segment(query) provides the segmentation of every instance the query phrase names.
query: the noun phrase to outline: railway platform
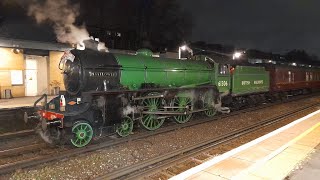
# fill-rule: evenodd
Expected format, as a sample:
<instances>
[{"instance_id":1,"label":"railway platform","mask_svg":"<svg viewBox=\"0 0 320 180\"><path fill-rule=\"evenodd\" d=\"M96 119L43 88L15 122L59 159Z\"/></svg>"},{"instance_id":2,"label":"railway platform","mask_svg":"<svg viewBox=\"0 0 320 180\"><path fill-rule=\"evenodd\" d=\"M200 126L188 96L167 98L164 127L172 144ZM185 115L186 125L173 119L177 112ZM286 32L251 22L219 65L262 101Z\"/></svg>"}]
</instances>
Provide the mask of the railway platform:
<instances>
[{"instance_id":1,"label":"railway platform","mask_svg":"<svg viewBox=\"0 0 320 180\"><path fill-rule=\"evenodd\" d=\"M32 107L35 101L41 97L42 96L34 96L30 97L19 97L8 99L0 99L0 109L10 109L15 108L28 107ZM55 97L57 96L48 96L48 101Z\"/></svg>"},{"instance_id":2,"label":"railway platform","mask_svg":"<svg viewBox=\"0 0 320 180\"><path fill-rule=\"evenodd\" d=\"M253 179L298 179L302 176L308 175L308 179L318 179L320 171L320 109L302 118L298 119L287 125L237 148L227 152L186 171L178 175L171 178L171 180L177 180L186 179L190 180L197 179ZM301 170L301 166L307 166ZM305 165L301 162L307 162ZM318 168L318 171L313 170Z\"/></svg>"}]
</instances>

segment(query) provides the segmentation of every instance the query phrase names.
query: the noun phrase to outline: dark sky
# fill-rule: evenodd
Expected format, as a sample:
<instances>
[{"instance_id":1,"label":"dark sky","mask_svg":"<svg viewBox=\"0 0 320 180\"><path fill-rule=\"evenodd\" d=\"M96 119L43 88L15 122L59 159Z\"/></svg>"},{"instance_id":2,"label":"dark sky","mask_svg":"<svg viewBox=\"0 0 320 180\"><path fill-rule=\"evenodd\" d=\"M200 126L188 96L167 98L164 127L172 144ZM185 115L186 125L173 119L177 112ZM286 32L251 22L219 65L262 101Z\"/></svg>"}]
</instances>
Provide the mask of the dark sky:
<instances>
[{"instance_id":1,"label":"dark sky","mask_svg":"<svg viewBox=\"0 0 320 180\"><path fill-rule=\"evenodd\" d=\"M320 0L179 0L184 8L191 12L194 24L192 37L189 38L194 41L201 40L212 43L218 43L234 45L238 47L251 48L256 48L267 51L284 52L293 49L304 49L308 52L320 55Z\"/></svg>"}]
</instances>

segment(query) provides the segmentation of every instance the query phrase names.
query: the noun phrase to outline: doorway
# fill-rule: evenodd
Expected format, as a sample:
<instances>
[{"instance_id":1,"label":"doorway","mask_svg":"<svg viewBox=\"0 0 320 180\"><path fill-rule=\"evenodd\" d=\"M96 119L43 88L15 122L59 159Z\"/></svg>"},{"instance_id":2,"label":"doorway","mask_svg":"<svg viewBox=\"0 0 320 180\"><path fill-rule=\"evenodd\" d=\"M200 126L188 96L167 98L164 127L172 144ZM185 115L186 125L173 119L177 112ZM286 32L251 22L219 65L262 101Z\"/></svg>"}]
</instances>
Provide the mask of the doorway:
<instances>
[{"instance_id":1,"label":"doorway","mask_svg":"<svg viewBox=\"0 0 320 180\"><path fill-rule=\"evenodd\" d=\"M45 93L48 93L48 82L47 59L45 56L41 56L27 55L25 59L26 59L25 81L25 96L34 96L41 95Z\"/></svg>"},{"instance_id":2,"label":"doorway","mask_svg":"<svg viewBox=\"0 0 320 180\"><path fill-rule=\"evenodd\" d=\"M25 80L25 95L28 96L35 96L38 94L37 87L38 89L37 76L37 63L36 59L26 59L26 63Z\"/></svg>"}]
</instances>

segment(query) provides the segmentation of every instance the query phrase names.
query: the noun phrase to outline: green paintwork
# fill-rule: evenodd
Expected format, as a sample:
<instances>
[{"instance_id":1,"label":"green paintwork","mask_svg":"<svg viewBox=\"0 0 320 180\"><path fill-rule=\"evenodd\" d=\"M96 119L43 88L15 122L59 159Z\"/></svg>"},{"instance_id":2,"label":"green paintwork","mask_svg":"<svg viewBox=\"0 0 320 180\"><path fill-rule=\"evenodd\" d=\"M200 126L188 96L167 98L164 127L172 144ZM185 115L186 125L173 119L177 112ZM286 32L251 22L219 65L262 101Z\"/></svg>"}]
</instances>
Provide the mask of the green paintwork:
<instances>
[{"instance_id":1,"label":"green paintwork","mask_svg":"<svg viewBox=\"0 0 320 180\"><path fill-rule=\"evenodd\" d=\"M235 95L247 94L252 93L261 92L265 92L269 90L269 72L264 69L266 68L262 67L242 66L237 66L234 71L232 77L232 94Z\"/></svg>"},{"instance_id":2,"label":"green paintwork","mask_svg":"<svg viewBox=\"0 0 320 180\"><path fill-rule=\"evenodd\" d=\"M147 55L142 55L146 53L141 53L135 56L130 55L114 54L120 66L122 66L120 82L123 86L133 90L139 89L143 83L153 83L162 87L194 87L203 84L212 83L212 77L214 73L214 69L210 68L209 64L205 61L189 60L168 59L164 58L157 58L151 57Z\"/></svg>"},{"instance_id":3,"label":"green paintwork","mask_svg":"<svg viewBox=\"0 0 320 180\"><path fill-rule=\"evenodd\" d=\"M230 75L217 75L215 84L216 84L219 90L219 92L227 92L230 90L231 82L230 84L231 80L231 79Z\"/></svg>"},{"instance_id":4,"label":"green paintwork","mask_svg":"<svg viewBox=\"0 0 320 180\"><path fill-rule=\"evenodd\" d=\"M72 133L74 134L72 140L71 138L71 142L74 146L79 147L83 147L87 145L91 140L93 136L93 130L89 123L83 122L79 122L81 123L76 123L72 128Z\"/></svg>"},{"instance_id":5,"label":"green paintwork","mask_svg":"<svg viewBox=\"0 0 320 180\"><path fill-rule=\"evenodd\" d=\"M192 104L191 98L184 96L179 96L174 99L174 105L172 106L177 107L181 107L174 110L180 112L184 112L185 111L185 107L190 106L191 108ZM192 115L193 114L187 114L185 115L178 115L174 116L175 121L180 124L188 122L191 119Z\"/></svg>"},{"instance_id":6,"label":"green paintwork","mask_svg":"<svg viewBox=\"0 0 320 180\"><path fill-rule=\"evenodd\" d=\"M199 61L211 61L211 65L213 65L213 71L210 78L211 83L216 85L221 93L228 92L230 91L231 83L231 78L229 70L230 66L227 64L221 64L227 66L227 69L226 74L220 74L219 68L220 66L220 64L218 63L213 59L205 55L197 55L193 57L194 60Z\"/></svg>"},{"instance_id":7,"label":"green paintwork","mask_svg":"<svg viewBox=\"0 0 320 180\"><path fill-rule=\"evenodd\" d=\"M161 118L162 119L158 119L158 115L152 114L144 114L140 120L142 126L148 130L155 130L161 127L164 122L165 119ZM150 112L154 111L158 111L161 104L161 99L159 98L148 98L150 99L145 99L143 102L143 106L146 107L145 111L149 111ZM149 93L148 96L151 96L158 95L158 93Z\"/></svg>"},{"instance_id":8,"label":"green paintwork","mask_svg":"<svg viewBox=\"0 0 320 180\"><path fill-rule=\"evenodd\" d=\"M137 51L137 55L143 56L152 57L153 53L151 50L147 49L140 49Z\"/></svg>"},{"instance_id":9,"label":"green paintwork","mask_svg":"<svg viewBox=\"0 0 320 180\"><path fill-rule=\"evenodd\" d=\"M120 125L116 130L117 134L122 137L126 137L127 136L131 133L132 133L133 127L133 120L129 117L127 116L123 118L121 123Z\"/></svg>"}]
</instances>

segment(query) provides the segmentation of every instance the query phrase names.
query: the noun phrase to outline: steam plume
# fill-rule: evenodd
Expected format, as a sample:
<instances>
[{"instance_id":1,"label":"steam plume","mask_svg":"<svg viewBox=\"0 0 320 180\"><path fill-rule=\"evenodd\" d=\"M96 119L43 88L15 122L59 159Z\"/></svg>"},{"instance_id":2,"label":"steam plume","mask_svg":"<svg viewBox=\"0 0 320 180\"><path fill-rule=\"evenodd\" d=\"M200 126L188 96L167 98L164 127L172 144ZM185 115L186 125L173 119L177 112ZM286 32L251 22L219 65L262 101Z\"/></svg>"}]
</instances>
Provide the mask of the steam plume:
<instances>
[{"instance_id":1,"label":"steam plume","mask_svg":"<svg viewBox=\"0 0 320 180\"><path fill-rule=\"evenodd\" d=\"M57 41L64 43L72 43L77 44L83 42L83 40L89 39L89 33L83 25L79 27L75 25L76 18L79 14L79 5L70 5L68 0L47 0L41 3L39 0L34 0L29 7L28 11L28 15L34 17L38 23L42 23L48 21L54 23L54 30L57 36Z\"/></svg>"}]
</instances>

